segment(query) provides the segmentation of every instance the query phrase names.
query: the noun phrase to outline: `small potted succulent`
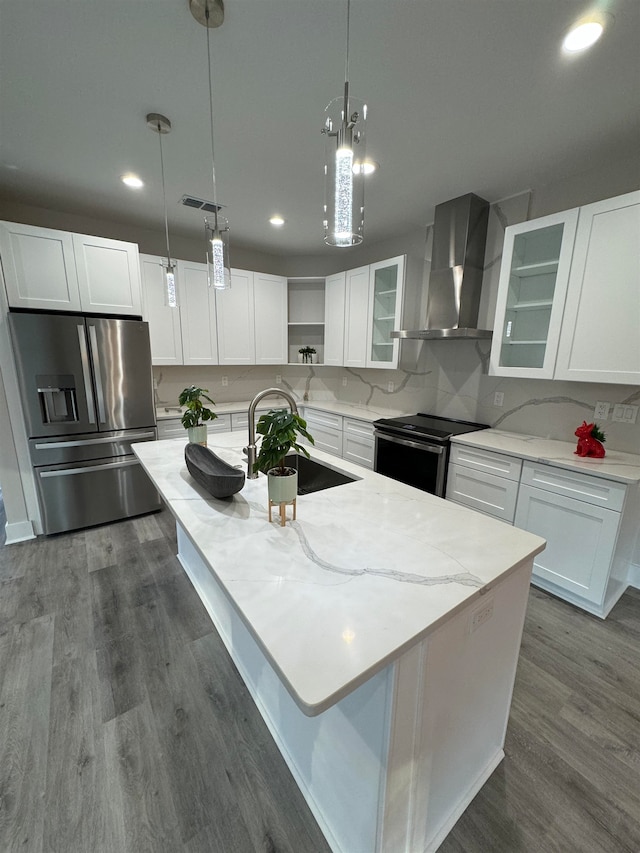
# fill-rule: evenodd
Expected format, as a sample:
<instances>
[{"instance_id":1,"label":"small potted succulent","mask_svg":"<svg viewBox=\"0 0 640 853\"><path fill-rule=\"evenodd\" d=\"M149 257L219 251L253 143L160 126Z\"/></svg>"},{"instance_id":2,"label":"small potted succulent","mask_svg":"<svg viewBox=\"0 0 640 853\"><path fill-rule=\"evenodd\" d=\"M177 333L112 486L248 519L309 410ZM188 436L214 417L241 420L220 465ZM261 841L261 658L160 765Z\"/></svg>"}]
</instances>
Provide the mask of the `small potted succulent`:
<instances>
[{"instance_id":1,"label":"small potted succulent","mask_svg":"<svg viewBox=\"0 0 640 853\"><path fill-rule=\"evenodd\" d=\"M261 471L268 476L269 498L273 504L290 503L297 497L297 469L286 466L285 457L292 451L303 453L308 459L310 455L306 448L298 443L298 437L305 437L312 445L315 441L306 429L306 422L301 416L286 409L273 409L261 415L256 426L256 432L263 437L254 467L254 472Z\"/></svg>"},{"instance_id":2,"label":"small potted succulent","mask_svg":"<svg viewBox=\"0 0 640 853\"><path fill-rule=\"evenodd\" d=\"M298 351L302 358L302 363L312 363L313 357L316 353L316 349L310 346L304 346Z\"/></svg>"},{"instance_id":3,"label":"small potted succulent","mask_svg":"<svg viewBox=\"0 0 640 853\"><path fill-rule=\"evenodd\" d=\"M214 401L208 396L208 389L203 389L193 385L184 389L179 396L179 405L187 407L181 418L182 425L187 429L189 443L207 445L207 427L205 422L216 419L217 415L210 409L203 405L202 400L203 399L215 405Z\"/></svg>"}]
</instances>

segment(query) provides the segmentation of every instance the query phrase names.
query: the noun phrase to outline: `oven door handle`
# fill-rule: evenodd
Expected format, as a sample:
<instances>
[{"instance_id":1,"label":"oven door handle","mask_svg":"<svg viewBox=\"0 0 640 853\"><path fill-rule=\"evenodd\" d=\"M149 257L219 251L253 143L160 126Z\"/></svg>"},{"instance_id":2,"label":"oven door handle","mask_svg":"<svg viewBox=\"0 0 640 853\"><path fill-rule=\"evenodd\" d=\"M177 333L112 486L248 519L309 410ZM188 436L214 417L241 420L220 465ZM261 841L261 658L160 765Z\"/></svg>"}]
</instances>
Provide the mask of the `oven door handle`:
<instances>
[{"instance_id":1,"label":"oven door handle","mask_svg":"<svg viewBox=\"0 0 640 853\"><path fill-rule=\"evenodd\" d=\"M394 436L382 431L375 430L374 435L377 440L379 438L394 443L423 451L441 455L445 452L446 448L445 446L431 444L427 441L414 441Z\"/></svg>"}]
</instances>

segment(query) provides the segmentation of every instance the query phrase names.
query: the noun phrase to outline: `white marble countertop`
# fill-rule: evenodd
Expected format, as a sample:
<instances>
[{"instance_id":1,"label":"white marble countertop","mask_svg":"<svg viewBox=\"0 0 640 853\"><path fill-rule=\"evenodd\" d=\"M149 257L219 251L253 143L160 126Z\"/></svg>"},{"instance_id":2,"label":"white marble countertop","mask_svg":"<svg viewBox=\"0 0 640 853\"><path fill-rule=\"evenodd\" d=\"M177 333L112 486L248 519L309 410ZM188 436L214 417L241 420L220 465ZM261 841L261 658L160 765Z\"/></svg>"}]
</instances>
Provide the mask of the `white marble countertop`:
<instances>
[{"instance_id":1,"label":"white marble countertop","mask_svg":"<svg viewBox=\"0 0 640 853\"><path fill-rule=\"evenodd\" d=\"M227 501L213 499L190 477L184 462L184 439L133 444L134 450L177 519L209 566L296 702L308 716L326 710L381 669L544 547L544 539L313 449L313 457L362 478L358 481L298 498L296 523L268 522L266 477L246 481L243 490ZM233 432L210 435L207 446L225 461L244 467L244 434Z\"/></svg>"},{"instance_id":2,"label":"white marble countertop","mask_svg":"<svg viewBox=\"0 0 640 853\"><path fill-rule=\"evenodd\" d=\"M570 470L582 472L620 482L631 484L640 482L640 456L610 449L605 446L606 456L601 459L577 456L574 452L578 442L567 442L508 432L492 429L488 429L453 437L451 442L499 452L535 462L548 464Z\"/></svg>"},{"instance_id":3,"label":"white marble countertop","mask_svg":"<svg viewBox=\"0 0 640 853\"><path fill-rule=\"evenodd\" d=\"M386 409L378 407L361 406L333 400L322 401L318 400L305 401L297 400L298 407L329 412L347 417L354 418L371 422L383 417L395 417L408 413L404 410ZM248 411L250 401L216 403L213 409L217 415ZM180 417L185 408L177 405L161 404L156 407L156 419L160 420ZM289 405L284 398L268 397L258 403L257 410L266 410Z\"/></svg>"}]
</instances>

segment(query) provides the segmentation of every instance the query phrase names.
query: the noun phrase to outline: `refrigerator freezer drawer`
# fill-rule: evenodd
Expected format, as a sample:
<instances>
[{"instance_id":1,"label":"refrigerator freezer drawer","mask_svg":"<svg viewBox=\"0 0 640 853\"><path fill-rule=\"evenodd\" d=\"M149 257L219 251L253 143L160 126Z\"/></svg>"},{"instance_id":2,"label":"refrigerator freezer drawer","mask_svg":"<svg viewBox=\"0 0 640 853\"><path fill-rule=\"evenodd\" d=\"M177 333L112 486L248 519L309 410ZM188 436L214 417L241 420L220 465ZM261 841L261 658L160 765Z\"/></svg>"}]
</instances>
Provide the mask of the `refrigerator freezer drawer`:
<instances>
[{"instance_id":1,"label":"refrigerator freezer drawer","mask_svg":"<svg viewBox=\"0 0 640 853\"><path fill-rule=\"evenodd\" d=\"M152 441L157 439L157 430L154 426L135 430L117 431L109 433L93 433L71 436L59 436L55 438L37 438L29 440L29 444L32 464L36 467L66 464L70 466L79 462L105 459L116 456L131 455L131 446L132 442Z\"/></svg>"},{"instance_id":2,"label":"refrigerator freezer drawer","mask_svg":"<svg viewBox=\"0 0 640 853\"><path fill-rule=\"evenodd\" d=\"M81 528L155 511L161 507L159 496L141 465L133 455L71 465L49 466L35 469L42 516L43 533L50 534Z\"/></svg>"}]
</instances>

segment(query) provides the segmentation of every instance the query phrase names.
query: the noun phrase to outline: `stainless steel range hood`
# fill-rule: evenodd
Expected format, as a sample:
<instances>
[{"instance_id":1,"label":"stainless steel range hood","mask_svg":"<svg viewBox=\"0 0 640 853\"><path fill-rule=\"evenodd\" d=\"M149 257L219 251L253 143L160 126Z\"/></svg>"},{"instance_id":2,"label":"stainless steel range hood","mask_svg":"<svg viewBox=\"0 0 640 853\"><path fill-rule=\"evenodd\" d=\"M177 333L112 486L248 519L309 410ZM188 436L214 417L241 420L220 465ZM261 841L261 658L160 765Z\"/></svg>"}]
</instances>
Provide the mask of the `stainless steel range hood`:
<instances>
[{"instance_id":1,"label":"stainless steel range hood","mask_svg":"<svg viewBox=\"0 0 640 853\"><path fill-rule=\"evenodd\" d=\"M492 331L477 328L489 210L489 203L474 194L470 193L436 206L434 224L432 258L427 299L426 327L420 329L392 331L391 338L432 340L492 338Z\"/></svg>"}]
</instances>

